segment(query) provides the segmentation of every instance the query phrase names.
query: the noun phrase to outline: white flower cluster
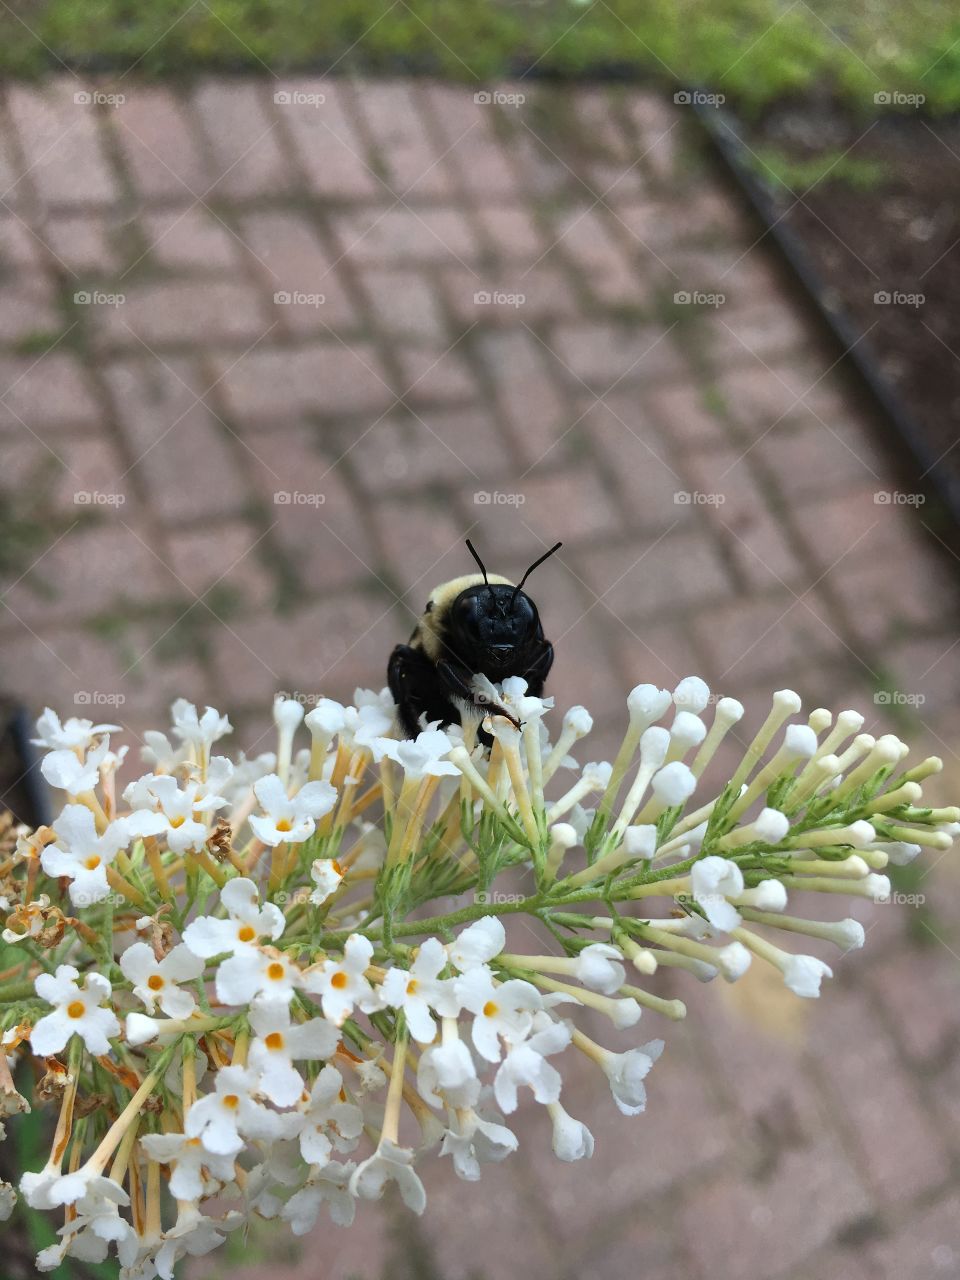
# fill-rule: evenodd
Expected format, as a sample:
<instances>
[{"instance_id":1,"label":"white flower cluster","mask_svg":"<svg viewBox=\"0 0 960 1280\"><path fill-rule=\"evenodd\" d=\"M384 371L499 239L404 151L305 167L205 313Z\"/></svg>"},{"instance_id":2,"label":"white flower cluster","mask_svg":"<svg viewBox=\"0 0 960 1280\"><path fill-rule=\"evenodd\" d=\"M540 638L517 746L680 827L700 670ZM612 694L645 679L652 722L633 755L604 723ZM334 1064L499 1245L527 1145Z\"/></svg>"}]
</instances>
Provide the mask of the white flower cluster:
<instances>
[{"instance_id":1,"label":"white flower cluster","mask_svg":"<svg viewBox=\"0 0 960 1280\"><path fill-rule=\"evenodd\" d=\"M147 734L146 773L118 788L124 753L109 746L116 727L44 713L37 725L44 776L66 796L57 820L0 850L3 938L16 962L0 982L0 1118L26 1108L13 1076L30 1056L59 1111L47 1165L22 1174L19 1190L31 1208L64 1211L58 1240L36 1259L44 1271L70 1257L100 1263L112 1252L128 1280L171 1279L178 1258L207 1253L252 1215L280 1219L302 1235L325 1209L336 1224L352 1223L358 1201L378 1198L390 1181L417 1214L427 1202L417 1166L435 1150L467 1181L518 1146L507 1121L527 1093L548 1111L556 1156L570 1162L593 1154L593 1135L561 1105L563 1055L582 1053L599 1068L614 1103L626 1116L645 1110L647 1074L664 1046L658 1037L615 1051L589 1038L575 1023L584 1008L606 1015L614 1033L634 1028L644 1012L677 1021L687 1010L643 985L660 967L686 969L700 980L740 978L755 957L776 967L797 996L818 996L828 964L772 942L769 931L859 948L864 930L853 918L832 924L785 913L792 891L888 898L887 866L951 844L960 810L924 807L920 782L941 768L935 757L903 771L906 748L895 736L870 737L858 713L815 710L802 722L798 695L782 690L720 794L698 795L705 772L744 709L690 676L671 691L641 684L628 695L628 727L614 761L579 765L570 753L593 726L584 707L568 710L553 740L545 722L553 700L529 697L522 679L476 689L514 717L487 716L492 748L479 745L476 722L451 730L428 724L413 742L398 738L390 695L358 691L352 707L321 698L307 716L298 701L276 702L277 752L251 759L214 753L231 726L216 710L175 702L171 734ZM509 952L504 919L520 912L543 931L545 954ZM0 1185L0 1218L14 1212L14 1189ZM499 894L505 875L516 892Z\"/></svg>"}]
</instances>

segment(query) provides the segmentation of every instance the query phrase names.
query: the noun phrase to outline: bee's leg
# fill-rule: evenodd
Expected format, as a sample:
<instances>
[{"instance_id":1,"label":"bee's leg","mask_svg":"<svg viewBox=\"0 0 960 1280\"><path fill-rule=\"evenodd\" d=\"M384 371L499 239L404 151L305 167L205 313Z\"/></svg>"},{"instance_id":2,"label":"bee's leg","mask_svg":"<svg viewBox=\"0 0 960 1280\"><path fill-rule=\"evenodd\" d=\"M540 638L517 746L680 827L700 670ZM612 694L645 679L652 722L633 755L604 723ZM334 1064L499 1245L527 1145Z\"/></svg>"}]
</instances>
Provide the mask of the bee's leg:
<instances>
[{"instance_id":1,"label":"bee's leg","mask_svg":"<svg viewBox=\"0 0 960 1280\"><path fill-rule=\"evenodd\" d=\"M544 683L552 666L554 658L554 648L548 641L543 641L535 658L522 674L528 683L528 693L532 696L538 697L542 694Z\"/></svg>"},{"instance_id":2,"label":"bee's leg","mask_svg":"<svg viewBox=\"0 0 960 1280\"><path fill-rule=\"evenodd\" d=\"M440 659L437 664L437 670L446 687L458 697L470 703L477 709L487 714L493 714L505 717L517 728L521 729L521 724L513 714L499 704L492 703L474 690L471 685L469 672L445 659Z\"/></svg>"}]
</instances>

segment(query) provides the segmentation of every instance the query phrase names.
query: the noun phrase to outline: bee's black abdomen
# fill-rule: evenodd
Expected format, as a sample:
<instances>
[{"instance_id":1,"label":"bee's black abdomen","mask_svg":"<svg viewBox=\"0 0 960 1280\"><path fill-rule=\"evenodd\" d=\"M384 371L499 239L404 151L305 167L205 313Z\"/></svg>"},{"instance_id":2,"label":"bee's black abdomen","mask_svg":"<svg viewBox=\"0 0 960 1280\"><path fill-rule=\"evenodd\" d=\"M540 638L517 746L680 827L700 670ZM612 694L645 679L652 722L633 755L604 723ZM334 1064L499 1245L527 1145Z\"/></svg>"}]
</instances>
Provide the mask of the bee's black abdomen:
<instances>
[{"instance_id":1,"label":"bee's black abdomen","mask_svg":"<svg viewBox=\"0 0 960 1280\"><path fill-rule=\"evenodd\" d=\"M395 647L388 664L388 685L397 705L400 724L407 736L416 737L421 728L420 720L424 714L428 722L441 721L441 726L461 723L458 708L444 693L438 678L436 667L421 649L402 644Z\"/></svg>"}]
</instances>

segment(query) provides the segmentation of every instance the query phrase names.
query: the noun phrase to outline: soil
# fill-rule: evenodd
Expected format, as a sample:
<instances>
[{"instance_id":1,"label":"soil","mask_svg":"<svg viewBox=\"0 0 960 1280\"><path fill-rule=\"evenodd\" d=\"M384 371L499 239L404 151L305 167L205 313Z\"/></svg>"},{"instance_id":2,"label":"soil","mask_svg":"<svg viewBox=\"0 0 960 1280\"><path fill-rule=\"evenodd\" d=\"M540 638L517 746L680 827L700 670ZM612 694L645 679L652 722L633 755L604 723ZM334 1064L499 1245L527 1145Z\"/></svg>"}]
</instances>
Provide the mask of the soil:
<instances>
[{"instance_id":1,"label":"soil","mask_svg":"<svg viewBox=\"0 0 960 1280\"><path fill-rule=\"evenodd\" d=\"M941 491L950 496L955 518L960 515L960 247L960 119L927 119L918 113L853 120L825 106L781 106L739 133L752 151L765 157L773 147L799 161L798 173L816 156L844 156L818 183L812 175L797 181L786 175L790 189L764 181L779 228L797 238L814 270L820 305L845 320L861 348L916 429L923 461L916 470L938 480ZM747 154L757 176L764 170Z\"/></svg>"}]
</instances>

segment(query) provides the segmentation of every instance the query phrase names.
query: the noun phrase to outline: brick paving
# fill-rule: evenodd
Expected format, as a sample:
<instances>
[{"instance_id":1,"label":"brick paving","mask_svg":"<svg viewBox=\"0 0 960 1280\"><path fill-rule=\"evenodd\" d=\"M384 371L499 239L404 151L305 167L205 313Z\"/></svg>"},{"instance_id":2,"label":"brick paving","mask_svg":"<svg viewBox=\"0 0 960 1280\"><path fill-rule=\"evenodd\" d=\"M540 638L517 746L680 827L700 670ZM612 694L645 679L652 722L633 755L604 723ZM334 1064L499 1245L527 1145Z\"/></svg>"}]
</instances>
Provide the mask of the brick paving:
<instances>
[{"instance_id":1,"label":"brick paving","mask_svg":"<svg viewBox=\"0 0 960 1280\"><path fill-rule=\"evenodd\" d=\"M957 570L922 508L875 496L912 491L756 228L705 153L684 110L642 90L501 85L526 101L475 102L472 90L420 82L209 79L179 91L134 80L94 85L65 74L39 87L8 86L0 110L0 404L3 681L33 705L72 710L76 692L125 698L119 714L134 736L159 720L175 692L229 708L245 745L264 745L266 699L277 689L349 696L355 684L380 684L386 658L435 581L465 570L465 533L509 574L559 536L566 547L539 579L538 598L559 653L551 686L561 705L583 700L609 724L634 681L672 681L694 669L762 714L767 691L790 684L812 704L857 705L874 733L893 727L941 754L958 781ZM907 888L928 895L927 909L864 906L868 949L844 960L820 1005L796 1010L758 977L731 991L682 989L696 1017L668 1029L668 1051L651 1080L649 1114L628 1124L601 1099L585 1070L571 1080L563 1100L596 1129L594 1166L557 1167L541 1114L522 1114L520 1156L485 1173L482 1193L429 1166L430 1211L422 1222L369 1206L357 1231L326 1229L280 1260L266 1227L229 1264L234 1274L310 1276L412 1275L448 1280L643 1275L645 1280L928 1280L960 1274L960 1048L958 872L949 855ZM75 99L93 89L125 95L121 106ZM597 756L616 747L613 724L598 735Z\"/></svg>"}]
</instances>

